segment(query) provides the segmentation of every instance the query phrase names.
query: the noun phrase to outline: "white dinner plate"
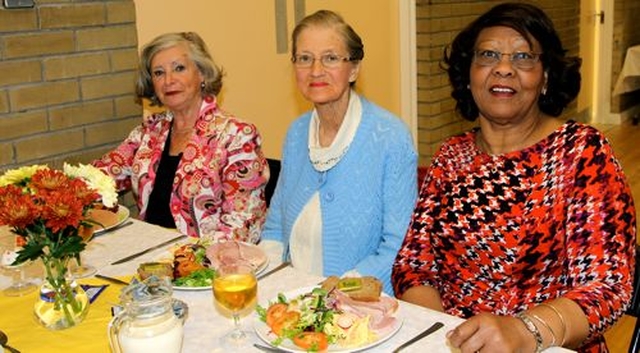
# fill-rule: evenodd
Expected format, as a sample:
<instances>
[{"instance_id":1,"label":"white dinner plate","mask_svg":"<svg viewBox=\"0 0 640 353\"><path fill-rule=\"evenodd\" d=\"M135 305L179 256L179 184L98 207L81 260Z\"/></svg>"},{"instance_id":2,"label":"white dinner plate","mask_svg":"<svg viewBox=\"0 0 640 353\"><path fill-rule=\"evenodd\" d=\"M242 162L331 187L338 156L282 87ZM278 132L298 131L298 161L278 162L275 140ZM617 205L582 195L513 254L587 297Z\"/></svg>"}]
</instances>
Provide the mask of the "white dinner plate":
<instances>
[{"instance_id":1,"label":"white dinner plate","mask_svg":"<svg viewBox=\"0 0 640 353\"><path fill-rule=\"evenodd\" d=\"M103 232L107 231L124 223L130 216L130 212L127 207L123 205L119 205L118 209L116 213L117 217L117 221L112 224L106 225L103 229L100 225L95 225L94 236L99 235Z\"/></svg>"},{"instance_id":2,"label":"white dinner plate","mask_svg":"<svg viewBox=\"0 0 640 353\"><path fill-rule=\"evenodd\" d=\"M397 317L393 327L388 330L384 335L380 336L377 340L358 347L350 347L346 348L333 344L329 346L327 352L352 352L363 351L378 345L389 339L397 333L403 324L402 318ZM277 337L264 322L260 320L258 314L254 314L254 328L258 336L265 342L272 346L271 342L273 342ZM301 353L306 352L306 351L297 346L289 339L285 339L276 347L288 352ZM308 293L318 286L309 286L283 293L288 300L294 299L301 294ZM269 304L277 302L277 298L274 298L266 303L261 303L262 308L268 308ZM387 296L384 292L382 295Z\"/></svg>"},{"instance_id":3,"label":"white dinner plate","mask_svg":"<svg viewBox=\"0 0 640 353\"><path fill-rule=\"evenodd\" d=\"M211 285L203 286L195 287L197 286L179 286L173 285L173 289L179 291L195 291L212 290L212 286Z\"/></svg>"},{"instance_id":4,"label":"white dinner plate","mask_svg":"<svg viewBox=\"0 0 640 353\"><path fill-rule=\"evenodd\" d=\"M263 254L254 265L257 269L256 271L256 275L265 271L268 266L269 262L269 258L257 245L249 243L241 242L244 246L249 246L254 247L259 250ZM179 291L196 291L211 290L211 285L194 287L192 286L175 286L174 284L173 289ZM171 248L156 261L163 262L173 262L173 253L176 249L176 246ZM179 243L180 246L186 243Z\"/></svg>"}]
</instances>

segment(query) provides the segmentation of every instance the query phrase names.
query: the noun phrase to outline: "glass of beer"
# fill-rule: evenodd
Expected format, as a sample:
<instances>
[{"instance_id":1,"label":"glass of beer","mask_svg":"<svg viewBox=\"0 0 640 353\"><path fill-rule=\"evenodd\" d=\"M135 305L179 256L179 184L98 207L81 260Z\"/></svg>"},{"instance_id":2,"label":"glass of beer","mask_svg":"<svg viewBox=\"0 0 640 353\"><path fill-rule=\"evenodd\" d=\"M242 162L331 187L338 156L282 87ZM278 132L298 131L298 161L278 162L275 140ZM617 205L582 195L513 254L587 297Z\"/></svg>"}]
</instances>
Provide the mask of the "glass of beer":
<instances>
[{"instance_id":1,"label":"glass of beer","mask_svg":"<svg viewBox=\"0 0 640 353\"><path fill-rule=\"evenodd\" d=\"M257 283L254 267L249 264L240 262L233 264L224 264L217 267L215 276L212 284L215 301L218 305L218 308L231 314L234 322L234 329L222 338L222 342L224 346L237 348L243 346L247 340L247 334L241 329L240 320L241 314L251 312L255 306L257 301Z\"/></svg>"}]
</instances>

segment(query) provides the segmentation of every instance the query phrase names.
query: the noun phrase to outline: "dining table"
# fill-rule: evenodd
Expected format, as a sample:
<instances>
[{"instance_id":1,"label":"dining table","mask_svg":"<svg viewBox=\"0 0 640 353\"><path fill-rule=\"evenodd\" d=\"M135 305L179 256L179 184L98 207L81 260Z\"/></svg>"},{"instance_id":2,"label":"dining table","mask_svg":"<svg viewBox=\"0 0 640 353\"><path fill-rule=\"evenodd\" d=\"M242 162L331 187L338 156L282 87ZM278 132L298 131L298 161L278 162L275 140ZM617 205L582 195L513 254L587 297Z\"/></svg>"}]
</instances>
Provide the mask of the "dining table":
<instances>
[{"instance_id":1,"label":"dining table","mask_svg":"<svg viewBox=\"0 0 640 353\"><path fill-rule=\"evenodd\" d=\"M38 297L37 291L18 297L11 297L0 294L0 329L6 333L9 339L9 344L24 353L53 352L110 352L107 330L112 317L112 306L119 304L119 296L124 285L93 277L77 279L80 284L106 286L90 306L87 316L81 323L71 328L54 331L46 329L37 323L33 314L33 305ZM95 236L88 244L82 255L82 260L97 268L99 274L127 281L132 279L140 263L153 261L166 256L169 250L182 242L193 241L189 239L181 239L126 262L112 265L114 261L174 238L179 234L174 230L164 228L133 219L129 225ZM173 290L173 297L187 304L188 312L184 327L182 352L194 353L203 352L230 352L221 347L220 338L233 329L233 321L216 310L212 291L209 287L202 290ZM380 340L378 344L367 348L366 352L391 352L397 347L436 322L443 322L443 328L407 347L403 352L458 352L447 342L446 333L461 323L463 319L401 301L395 314L401 325L396 332ZM306 273L289 266L258 280L258 303L265 305L280 294L301 288L317 286L324 277ZM260 352L252 343L269 345L257 335L257 315L255 311L241 318L242 329L248 333L250 346L237 350L243 352ZM27 278L37 283L42 281L42 267L35 262L25 266ZM265 246L268 262L265 273L282 263L279 252ZM15 237L7 227L0 227L0 245L11 243ZM4 269L0 274L0 291L11 284L11 273ZM570 350L558 347L550 347L545 353L571 352Z\"/></svg>"}]
</instances>

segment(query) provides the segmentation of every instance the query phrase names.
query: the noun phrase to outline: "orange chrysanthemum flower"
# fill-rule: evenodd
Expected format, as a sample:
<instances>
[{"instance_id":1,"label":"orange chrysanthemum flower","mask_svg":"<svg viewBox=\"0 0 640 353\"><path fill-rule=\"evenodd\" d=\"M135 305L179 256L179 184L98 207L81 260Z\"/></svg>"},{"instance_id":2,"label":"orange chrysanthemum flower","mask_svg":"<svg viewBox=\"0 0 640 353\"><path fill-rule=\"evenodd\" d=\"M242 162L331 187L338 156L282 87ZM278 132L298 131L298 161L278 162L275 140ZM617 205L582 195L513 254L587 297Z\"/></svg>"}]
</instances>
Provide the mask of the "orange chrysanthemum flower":
<instances>
[{"instance_id":1,"label":"orange chrysanthemum flower","mask_svg":"<svg viewBox=\"0 0 640 353\"><path fill-rule=\"evenodd\" d=\"M67 192L74 195L84 206L90 205L100 199L100 195L96 192L89 189L85 181L75 178L77 179L70 179L68 182L68 187Z\"/></svg>"},{"instance_id":2,"label":"orange chrysanthemum flower","mask_svg":"<svg viewBox=\"0 0 640 353\"><path fill-rule=\"evenodd\" d=\"M8 225L19 238L22 247L16 260L17 264L38 258L46 259L57 258L65 261L78 255L84 248L78 229L87 222L87 212L107 195L111 199L116 199L115 182L109 184L110 178L94 167L80 165L76 167L65 164L65 171L54 170L44 166L31 166L14 169L0 176L0 225Z\"/></svg>"},{"instance_id":3,"label":"orange chrysanthemum flower","mask_svg":"<svg viewBox=\"0 0 640 353\"><path fill-rule=\"evenodd\" d=\"M38 190L40 192L44 192L60 190L64 190L67 186L69 179L63 172L57 170L47 169L41 169L36 172L32 177L31 182L31 187Z\"/></svg>"},{"instance_id":4,"label":"orange chrysanthemum flower","mask_svg":"<svg viewBox=\"0 0 640 353\"><path fill-rule=\"evenodd\" d=\"M0 209L0 225L10 225L19 228L23 228L33 223L39 217L38 207L34 204L30 195L23 193L20 187L14 185L10 185L0 189L0 205L4 205Z\"/></svg>"},{"instance_id":5,"label":"orange chrysanthemum flower","mask_svg":"<svg viewBox=\"0 0 640 353\"><path fill-rule=\"evenodd\" d=\"M75 194L66 192L51 192L42 197L43 204L42 217L45 221L46 227L50 228L53 232L57 232L70 226L76 228L80 225L80 222L84 219L83 212L85 205L81 200L77 198Z\"/></svg>"}]
</instances>

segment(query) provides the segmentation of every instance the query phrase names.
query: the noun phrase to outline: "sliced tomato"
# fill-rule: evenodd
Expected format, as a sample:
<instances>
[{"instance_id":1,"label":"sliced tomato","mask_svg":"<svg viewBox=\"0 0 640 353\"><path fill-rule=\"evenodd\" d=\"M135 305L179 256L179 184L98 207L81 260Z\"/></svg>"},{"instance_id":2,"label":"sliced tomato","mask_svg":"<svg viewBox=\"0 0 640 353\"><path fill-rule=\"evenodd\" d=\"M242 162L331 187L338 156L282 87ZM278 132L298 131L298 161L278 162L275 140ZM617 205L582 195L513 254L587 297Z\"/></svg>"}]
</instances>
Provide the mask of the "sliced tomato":
<instances>
[{"instance_id":1,"label":"sliced tomato","mask_svg":"<svg viewBox=\"0 0 640 353\"><path fill-rule=\"evenodd\" d=\"M286 312L288 308L287 304L281 303L277 303L272 305L268 308L266 315L266 324L270 327L272 327L275 322Z\"/></svg>"},{"instance_id":2,"label":"sliced tomato","mask_svg":"<svg viewBox=\"0 0 640 353\"><path fill-rule=\"evenodd\" d=\"M282 316L275 321L271 327L272 331L278 336L282 336L285 329L293 329L299 321L300 317L300 313L295 311L286 311Z\"/></svg>"},{"instance_id":3,"label":"sliced tomato","mask_svg":"<svg viewBox=\"0 0 640 353\"><path fill-rule=\"evenodd\" d=\"M303 332L291 338L295 345L307 351L323 351L327 350L328 346L328 340L326 334L322 332Z\"/></svg>"}]
</instances>

